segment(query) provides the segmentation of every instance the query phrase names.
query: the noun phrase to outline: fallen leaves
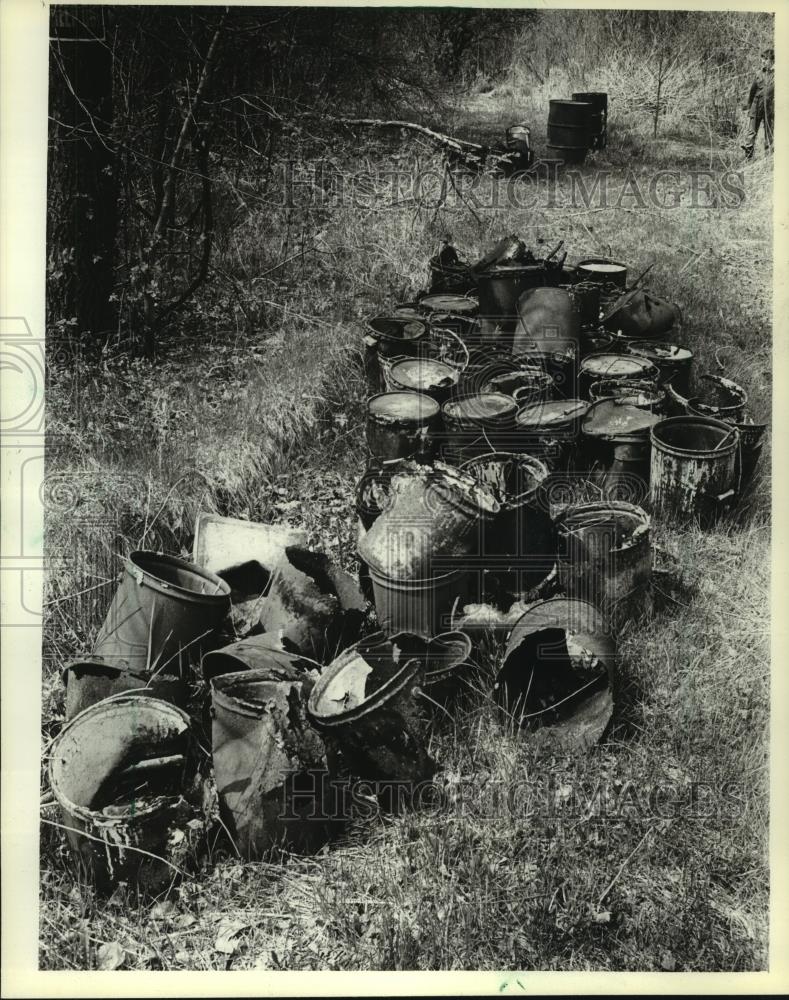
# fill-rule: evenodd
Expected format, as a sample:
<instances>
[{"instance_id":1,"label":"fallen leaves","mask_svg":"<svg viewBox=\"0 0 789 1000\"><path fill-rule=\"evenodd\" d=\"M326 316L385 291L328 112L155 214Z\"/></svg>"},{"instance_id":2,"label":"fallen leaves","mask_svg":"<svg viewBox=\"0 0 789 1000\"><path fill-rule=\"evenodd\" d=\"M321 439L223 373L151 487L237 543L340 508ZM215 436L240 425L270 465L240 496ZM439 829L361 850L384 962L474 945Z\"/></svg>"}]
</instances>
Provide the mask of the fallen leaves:
<instances>
[{"instance_id":1,"label":"fallen leaves","mask_svg":"<svg viewBox=\"0 0 789 1000\"><path fill-rule=\"evenodd\" d=\"M241 920L228 918L223 918L219 924L217 936L214 946L215 950L228 956L234 954L240 945L238 938L241 932L249 928L250 924Z\"/></svg>"},{"instance_id":2,"label":"fallen leaves","mask_svg":"<svg viewBox=\"0 0 789 1000\"><path fill-rule=\"evenodd\" d=\"M96 966L99 971L114 971L120 969L126 961L126 954L125 950L118 941L112 941L100 945L97 951Z\"/></svg>"}]
</instances>

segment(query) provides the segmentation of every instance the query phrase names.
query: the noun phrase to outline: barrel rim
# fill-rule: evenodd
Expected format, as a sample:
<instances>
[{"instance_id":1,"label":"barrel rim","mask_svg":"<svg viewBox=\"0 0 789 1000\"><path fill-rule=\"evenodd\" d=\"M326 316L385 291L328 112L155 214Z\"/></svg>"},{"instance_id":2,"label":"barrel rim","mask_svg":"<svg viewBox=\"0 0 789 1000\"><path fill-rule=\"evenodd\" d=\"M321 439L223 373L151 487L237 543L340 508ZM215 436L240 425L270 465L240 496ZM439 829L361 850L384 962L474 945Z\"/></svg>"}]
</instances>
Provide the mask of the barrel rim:
<instances>
[{"instance_id":1,"label":"barrel rim","mask_svg":"<svg viewBox=\"0 0 789 1000\"><path fill-rule=\"evenodd\" d=\"M737 426L712 417L697 415L681 415L662 419L651 428L650 440L654 450L682 458L706 458L713 456L728 459L738 446L740 433ZM659 438L659 432L669 426L676 426L689 423L699 426L704 425L731 434L732 440L725 448L695 449L683 449L666 443Z\"/></svg>"},{"instance_id":2,"label":"barrel rim","mask_svg":"<svg viewBox=\"0 0 789 1000\"><path fill-rule=\"evenodd\" d=\"M411 317L389 313L378 313L365 319L365 327L368 333L377 340L383 340L396 343L413 343L418 341L428 334L429 328L426 319ZM422 327L421 331L413 337L399 337L375 329L372 325L378 319L383 319L403 325L417 325Z\"/></svg>"},{"instance_id":3,"label":"barrel rim","mask_svg":"<svg viewBox=\"0 0 789 1000\"><path fill-rule=\"evenodd\" d=\"M610 671L616 654L615 641L606 625L602 611L591 602L578 598L556 596L537 602L525 611L513 625L508 637L502 662L503 669L509 657L522 643L530 635L548 628L566 627L560 623L568 620L570 616L552 615L549 621L538 624L533 628L529 628L529 619L533 617L539 618L541 612L548 606L582 606L587 616L587 622L595 623L596 631L587 633L601 638L601 645L605 647L605 666ZM598 658L604 659L598 652Z\"/></svg>"},{"instance_id":4,"label":"barrel rim","mask_svg":"<svg viewBox=\"0 0 789 1000\"><path fill-rule=\"evenodd\" d=\"M420 406L424 406L428 412L426 417L420 417L420 421L433 418L440 412L440 404L427 393L405 389L396 389L376 393L367 398L366 411L367 418L377 423L387 424L394 424L402 422L417 422L415 417L399 416L378 412L371 409L371 405L375 400L386 396L403 395L420 397Z\"/></svg>"},{"instance_id":5,"label":"barrel rim","mask_svg":"<svg viewBox=\"0 0 789 1000\"><path fill-rule=\"evenodd\" d=\"M194 563L176 556L150 550L134 550L125 560L125 572L139 585L145 585L160 593L193 603L218 606L230 603L231 588L228 583L216 574ZM188 571L197 575L207 582L219 588L220 592L211 594L200 593L158 577L149 564L156 563L162 565Z\"/></svg>"},{"instance_id":6,"label":"barrel rim","mask_svg":"<svg viewBox=\"0 0 789 1000\"><path fill-rule=\"evenodd\" d=\"M51 789L60 807L86 824L96 824L102 821L102 812L72 802L59 786L59 778L57 774L58 748L91 716L106 714L124 703L131 703L144 710L153 708L164 714L170 713L183 727L180 734L188 734L191 729L191 720L184 710L162 699L147 695L142 695L132 692L119 692L85 708L65 724L50 746L49 755L48 775ZM171 796L169 801L157 802L148 806L129 808L129 814L124 812L112 817L112 822L136 820L172 810L175 796Z\"/></svg>"},{"instance_id":7,"label":"barrel rim","mask_svg":"<svg viewBox=\"0 0 789 1000\"><path fill-rule=\"evenodd\" d=\"M307 714L317 726L324 729L341 728L358 721L379 709L398 695L408 684L413 682L419 673L421 665L417 657L407 660L400 669L354 708L330 715L322 714L319 710L319 703L329 684L347 668L349 659L341 654L321 674L310 694L307 704ZM346 653L354 651L352 646Z\"/></svg>"},{"instance_id":8,"label":"barrel rim","mask_svg":"<svg viewBox=\"0 0 789 1000\"><path fill-rule=\"evenodd\" d=\"M254 684L289 685L298 684L303 686L311 681L306 672L300 676L270 676L278 670L283 674L287 673L286 668L266 667L229 672L211 677L211 692L212 706L219 706L228 713L247 718L263 718L270 698L262 698L259 703L250 699L244 699L234 695L228 689L240 684ZM293 668L294 674L298 674L297 669Z\"/></svg>"},{"instance_id":9,"label":"barrel rim","mask_svg":"<svg viewBox=\"0 0 789 1000\"><path fill-rule=\"evenodd\" d=\"M556 521L557 534L566 534L571 531L581 529L589 525L582 524L574 525L570 523L572 519L581 516L607 512L612 510L624 514L630 515L636 523L632 538L637 538L637 544L649 545L649 531L651 527L651 519L649 514L640 506L624 501L599 501L570 505L557 516ZM634 547L634 542L630 541L618 546L610 548L612 553L621 552Z\"/></svg>"},{"instance_id":10,"label":"barrel rim","mask_svg":"<svg viewBox=\"0 0 789 1000\"><path fill-rule=\"evenodd\" d=\"M573 403L579 404L575 412L566 414L567 419L566 423L581 420L591 405L589 401L578 398L567 398L527 404L519 409L515 418L516 425L537 428L544 426L539 423L527 423L521 419L527 412L542 410L549 406L556 407ZM561 427L562 421L557 421L557 425Z\"/></svg>"},{"instance_id":11,"label":"barrel rim","mask_svg":"<svg viewBox=\"0 0 789 1000\"><path fill-rule=\"evenodd\" d=\"M464 470L476 467L492 460L502 459L509 460L516 460L519 465L529 465L536 467L536 471L540 478L535 482L534 486L512 498L500 502L501 510L506 511L518 509L528 503L542 487L550 474L546 465L536 456L523 452L508 452L499 450L475 456L469 459L459 467Z\"/></svg>"},{"instance_id":12,"label":"barrel rim","mask_svg":"<svg viewBox=\"0 0 789 1000\"><path fill-rule=\"evenodd\" d=\"M589 439L609 441L615 443L636 443L645 442L649 437L648 433L654 425L660 421L660 416L645 407L625 401L619 402L616 397L604 397L592 402L589 408L582 418L581 433ZM600 409L606 406L627 407L639 416L643 416L644 425L636 429L623 430L594 431L589 429L587 425L593 411Z\"/></svg>"},{"instance_id":13,"label":"barrel rim","mask_svg":"<svg viewBox=\"0 0 789 1000\"><path fill-rule=\"evenodd\" d=\"M500 392L480 392L465 393L446 401L441 407L442 415L460 423L465 421L477 426L484 425L484 420L496 421L502 423L508 422L516 416L517 406L512 397ZM453 412L451 408L460 406L469 400L481 397L482 396L493 396L506 401L508 405L506 409L495 415L481 416L472 416L465 414Z\"/></svg>"}]
</instances>

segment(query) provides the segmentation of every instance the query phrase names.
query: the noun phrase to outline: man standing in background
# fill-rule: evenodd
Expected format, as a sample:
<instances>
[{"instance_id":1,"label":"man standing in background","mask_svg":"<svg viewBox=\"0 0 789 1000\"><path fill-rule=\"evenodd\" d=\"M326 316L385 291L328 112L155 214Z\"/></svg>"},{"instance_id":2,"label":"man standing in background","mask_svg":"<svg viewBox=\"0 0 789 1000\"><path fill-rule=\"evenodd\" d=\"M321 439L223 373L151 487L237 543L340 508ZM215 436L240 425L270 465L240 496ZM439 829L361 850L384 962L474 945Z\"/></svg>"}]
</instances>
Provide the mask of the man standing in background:
<instances>
[{"instance_id":1,"label":"man standing in background","mask_svg":"<svg viewBox=\"0 0 789 1000\"><path fill-rule=\"evenodd\" d=\"M752 83L747 104L745 110L749 111L749 128L746 140L742 147L745 153L746 159L752 159L759 125L763 123L766 152L772 151L774 120L774 49L768 48L762 52L762 69Z\"/></svg>"}]
</instances>

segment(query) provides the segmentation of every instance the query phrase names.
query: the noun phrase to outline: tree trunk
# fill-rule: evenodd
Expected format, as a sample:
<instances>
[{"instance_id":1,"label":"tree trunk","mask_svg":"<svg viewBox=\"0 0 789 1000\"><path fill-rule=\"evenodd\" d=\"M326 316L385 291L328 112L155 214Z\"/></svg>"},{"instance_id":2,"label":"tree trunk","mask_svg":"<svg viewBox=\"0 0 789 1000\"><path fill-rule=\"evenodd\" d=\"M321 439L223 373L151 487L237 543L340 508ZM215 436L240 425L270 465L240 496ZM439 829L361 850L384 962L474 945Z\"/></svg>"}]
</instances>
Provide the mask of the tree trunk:
<instances>
[{"instance_id":1,"label":"tree trunk","mask_svg":"<svg viewBox=\"0 0 789 1000\"><path fill-rule=\"evenodd\" d=\"M48 323L53 324L65 319L80 338L97 342L113 327L113 311L110 297L114 283L114 255L117 221L117 167L111 139L113 111L112 94L112 52L104 42L90 37L80 41L64 37L51 41L50 113L51 119L48 186L48 256L49 260ZM57 24L53 23L53 35L60 30L66 11L61 9Z\"/></svg>"}]
</instances>

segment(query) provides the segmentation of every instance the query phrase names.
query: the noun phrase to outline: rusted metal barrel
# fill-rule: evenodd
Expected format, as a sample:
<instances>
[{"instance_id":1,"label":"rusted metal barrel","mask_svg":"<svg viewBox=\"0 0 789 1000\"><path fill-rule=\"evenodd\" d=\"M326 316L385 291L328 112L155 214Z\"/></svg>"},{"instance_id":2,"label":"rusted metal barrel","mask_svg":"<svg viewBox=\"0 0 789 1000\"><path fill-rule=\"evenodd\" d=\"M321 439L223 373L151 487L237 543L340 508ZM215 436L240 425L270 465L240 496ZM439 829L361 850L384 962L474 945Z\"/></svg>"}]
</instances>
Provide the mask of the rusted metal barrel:
<instances>
[{"instance_id":1,"label":"rusted metal barrel","mask_svg":"<svg viewBox=\"0 0 789 1000\"><path fill-rule=\"evenodd\" d=\"M408 359L395 363L390 370L389 379L393 391L404 391L425 394L440 404L449 399L457 387L460 377L458 369L444 362L428 358Z\"/></svg>"},{"instance_id":2,"label":"rusted metal barrel","mask_svg":"<svg viewBox=\"0 0 789 1000\"><path fill-rule=\"evenodd\" d=\"M651 430L652 453L651 458L650 494L654 511L679 519L711 520L722 510L723 504L734 497L736 461L739 433L736 426L709 417L695 416L678 416L659 421Z\"/></svg>"},{"instance_id":3,"label":"rusted metal barrel","mask_svg":"<svg viewBox=\"0 0 789 1000\"><path fill-rule=\"evenodd\" d=\"M617 352L613 334L598 326L581 328L579 343L580 353L578 357L582 360L592 354Z\"/></svg>"},{"instance_id":4,"label":"rusted metal barrel","mask_svg":"<svg viewBox=\"0 0 789 1000\"><path fill-rule=\"evenodd\" d=\"M514 367L518 363L513 360L513 369L494 375L483 384L481 392L501 393L512 397L520 407L532 403L537 403L553 398L555 386L553 377L538 366L526 366Z\"/></svg>"},{"instance_id":5,"label":"rusted metal barrel","mask_svg":"<svg viewBox=\"0 0 789 1000\"><path fill-rule=\"evenodd\" d=\"M553 382L552 397L566 399L575 397L577 390L577 357L573 346L569 343L563 348L557 348L553 350L540 350L527 347L515 358L520 365L538 368L550 376Z\"/></svg>"},{"instance_id":6,"label":"rusted metal barrel","mask_svg":"<svg viewBox=\"0 0 789 1000\"><path fill-rule=\"evenodd\" d=\"M529 289L544 286L547 282L545 269L542 263L524 264L512 263L493 266L479 274L478 283L480 314L484 317L513 325L517 317L517 305L522 294Z\"/></svg>"},{"instance_id":7,"label":"rusted metal barrel","mask_svg":"<svg viewBox=\"0 0 789 1000\"><path fill-rule=\"evenodd\" d=\"M468 635L461 631L445 632L428 638L411 632L400 632L388 636L381 630L363 638L352 648L361 654L368 663L378 662L385 672L392 672L397 662L406 662L415 659L420 663L421 687L428 705L435 703L444 704L457 693L471 668L472 643Z\"/></svg>"},{"instance_id":8,"label":"rusted metal barrel","mask_svg":"<svg viewBox=\"0 0 789 1000\"><path fill-rule=\"evenodd\" d=\"M669 382L679 392L683 395L690 395L690 377L693 360L693 353L687 348L675 344L671 344L660 341L640 341L629 344L629 352L638 356L646 358L659 369L658 383L662 384Z\"/></svg>"},{"instance_id":9,"label":"rusted metal barrel","mask_svg":"<svg viewBox=\"0 0 789 1000\"><path fill-rule=\"evenodd\" d=\"M437 558L459 556L477 549L480 520L494 517L498 510L498 505L491 493L467 473L437 461L434 466L417 466L393 477L386 509L373 523L359 546L359 554L381 578L403 580L423 580L433 575Z\"/></svg>"},{"instance_id":10,"label":"rusted metal barrel","mask_svg":"<svg viewBox=\"0 0 789 1000\"><path fill-rule=\"evenodd\" d=\"M461 467L491 490L499 504L499 511L484 527L479 553L488 560L488 568L510 592L516 593L531 589L549 574L554 565L555 536L553 524L540 490L550 473L542 461L532 455L496 452L471 459Z\"/></svg>"},{"instance_id":11,"label":"rusted metal barrel","mask_svg":"<svg viewBox=\"0 0 789 1000\"><path fill-rule=\"evenodd\" d=\"M221 675L246 671L272 670L287 671L296 676L299 672L304 673L312 669L313 663L303 658L300 654L283 649L278 637L265 633L246 638L227 645L219 649L207 652L203 657L201 664L203 679L208 682Z\"/></svg>"},{"instance_id":12,"label":"rusted metal barrel","mask_svg":"<svg viewBox=\"0 0 789 1000\"><path fill-rule=\"evenodd\" d=\"M355 507L357 518L357 550L371 526L382 512L389 496L393 476L401 472L405 463L401 461L383 465L377 462L369 464L356 488ZM359 555L359 580L362 592L368 601L374 602L374 595L368 566L364 559Z\"/></svg>"},{"instance_id":13,"label":"rusted metal barrel","mask_svg":"<svg viewBox=\"0 0 789 1000\"><path fill-rule=\"evenodd\" d=\"M739 434L739 441L736 477L740 489L746 486L752 478L759 460L763 445L763 435L766 429L766 424L757 424L749 420L736 424Z\"/></svg>"},{"instance_id":14,"label":"rusted metal barrel","mask_svg":"<svg viewBox=\"0 0 789 1000\"><path fill-rule=\"evenodd\" d=\"M595 257L584 259L578 262L577 267L580 279L594 281L604 285L610 283L624 291L627 284L628 267L625 263L608 258Z\"/></svg>"},{"instance_id":15,"label":"rusted metal barrel","mask_svg":"<svg viewBox=\"0 0 789 1000\"><path fill-rule=\"evenodd\" d=\"M719 420L737 423L743 421L748 397L746 391L732 380L718 376L705 374L700 377L700 382L704 384L703 393L687 400L687 407L690 414L712 417Z\"/></svg>"},{"instance_id":16,"label":"rusted metal barrel","mask_svg":"<svg viewBox=\"0 0 789 1000\"><path fill-rule=\"evenodd\" d=\"M448 401L442 408L445 441L444 446L446 456L449 460L460 463L479 454L506 447L511 443L517 404L513 398L502 393L481 392Z\"/></svg>"},{"instance_id":17,"label":"rusted metal barrel","mask_svg":"<svg viewBox=\"0 0 789 1000\"><path fill-rule=\"evenodd\" d=\"M192 665L199 662L205 641L230 611L230 587L224 580L209 571L177 557L154 552L135 551L127 558L119 585L94 645L92 656L123 673L149 678L161 673L187 680ZM83 691L73 691L66 699L72 704L85 708L91 698L86 687ZM89 674L83 671L68 671L68 683L79 686L88 682ZM133 686L118 674L118 691ZM114 693L110 684L105 694Z\"/></svg>"},{"instance_id":18,"label":"rusted metal barrel","mask_svg":"<svg viewBox=\"0 0 789 1000\"><path fill-rule=\"evenodd\" d=\"M568 293L575 309L578 313L582 327L598 325L600 317L600 285L594 281L578 281L571 285L563 286Z\"/></svg>"},{"instance_id":19,"label":"rusted metal barrel","mask_svg":"<svg viewBox=\"0 0 789 1000\"><path fill-rule=\"evenodd\" d=\"M379 315L367 319L364 342L365 346L365 373L369 391L372 395L383 386L382 364L395 358L414 357L420 353L420 345L428 338L429 330L426 319L395 312L390 315Z\"/></svg>"},{"instance_id":20,"label":"rusted metal barrel","mask_svg":"<svg viewBox=\"0 0 789 1000\"><path fill-rule=\"evenodd\" d=\"M549 103L549 113L547 129L547 143L549 156L556 157L568 163L582 163L591 144L591 127L590 116L592 106L584 102L559 99L551 99Z\"/></svg>"},{"instance_id":21,"label":"rusted metal barrel","mask_svg":"<svg viewBox=\"0 0 789 1000\"><path fill-rule=\"evenodd\" d=\"M643 609L652 570L652 551L650 541L650 518L642 508L626 502L608 501L575 505L565 510L557 519L556 526L558 541L557 569L560 586L569 597L589 601L602 611L606 621L614 623Z\"/></svg>"},{"instance_id":22,"label":"rusted metal barrel","mask_svg":"<svg viewBox=\"0 0 789 1000\"><path fill-rule=\"evenodd\" d=\"M605 379L592 383L589 389L589 397L593 403L603 399L621 399L632 405L655 412L662 412L666 398L666 392L664 388L656 383L648 380L620 379Z\"/></svg>"},{"instance_id":23,"label":"rusted metal barrel","mask_svg":"<svg viewBox=\"0 0 789 1000\"><path fill-rule=\"evenodd\" d=\"M322 820L324 801L325 752L322 740L307 718L306 706L313 682L309 676L285 664L215 676L212 682L212 749L214 772L221 813L235 844L243 858L254 860L264 857L274 846L290 846L304 851L317 849L327 839L327 826Z\"/></svg>"},{"instance_id":24,"label":"rusted metal barrel","mask_svg":"<svg viewBox=\"0 0 789 1000\"><path fill-rule=\"evenodd\" d=\"M531 131L527 123L523 122L512 125L507 128L505 134L506 149L518 153L529 161L531 154L531 144L530 139Z\"/></svg>"},{"instance_id":25,"label":"rusted metal barrel","mask_svg":"<svg viewBox=\"0 0 789 1000\"><path fill-rule=\"evenodd\" d=\"M423 296L419 301L419 307L426 314L450 314L471 317L475 317L479 309L479 300L472 296L447 293L436 293Z\"/></svg>"},{"instance_id":26,"label":"rusted metal barrel","mask_svg":"<svg viewBox=\"0 0 789 1000\"><path fill-rule=\"evenodd\" d=\"M418 698L419 686L424 675L419 658L404 659L392 669L391 657L370 655L368 660L356 648L344 651L322 674L309 697L308 708L310 718L323 736L334 758L341 756L353 774L374 781L408 781L416 783L430 781L437 767L427 752L424 737L424 724Z\"/></svg>"},{"instance_id":27,"label":"rusted metal barrel","mask_svg":"<svg viewBox=\"0 0 789 1000\"><path fill-rule=\"evenodd\" d=\"M419 452L431 454L434 449L434 436L440 426L440 406L435 400L425 394L408 391L397 391L378 394L368 399L366 430L367 443L372 456L381 461L391 461L411 456Z\"/></svg>"},{"instance_id":28,"label":"rusted metal barrel","mask_svg":"<svg viewBox=\"0 0 789 1000\"><path fill-rule=\"evenodd\" d=\"M587 356L580 362L578 381L579 395L583 398L589 398L589 391L592 384L601 380L612 380L616 379L641 380L656 382L659 376L659 370L648 359L632 355L624 355L613 353L602 353Z\"/></svg>"},{"instance_id":29,"label":"rusted metal barrel","mask_svg":"<svg viewBox=\"0 0 789 1000\"><path fill-rule=\"evenodd\" d=\"M607 499L619 498L641 502L648 496L650 471L650 430L661 419L660 415L620 399L609 398L593 403L585 415L581 425L581 456L579 463L602 490Z\"/></svg>"},{"instance_id":30,"label":"rusted metal barrel","mask_svg":"<svg viewBox=\"0 0 789 1000\"><path fill-rule=\"evenodd\" d=\"M453 616L459 617L465 604L473 599L469 569L464 564L451 569L435 568L428 566L424 577L401 579L392 577L373 566L369 566L370 577L373 585L374 601L379 625L388 634L404 631L409 631L427 637L434 635L451 628Z\"/></svg>"},{"instance_id":31,"label":"rusted metal barrel","mask_svg":"<svg viewBox=\"0 0 789 1000\"><path fill-rule=\"evenodd\" d=\"M69 721L86 708L111 696L125 692L132 692L157 698L185 708L188 697L188 683L186 677L162 673L124 669L116 663L107 663L101 656L87 655L74 660L63 669L62 677L66 690L65 718Z\"/></svg>"},{"instance_id":32,"label":"rusted metal barrel","mask_svg":"<svg viewBox=\"0 0 789 1000\"><path fill-rule=\"evenodd\" d=\"M183 796L194 773L194 751L189 719L184 711L159 699L123 692L86 708L63 728L54 741L49 752L49 782L60 809L68 840L83 872L104 892L122 880L128 882L147 895L162 892L179 875L178 865L173 866L170 843L172 835L196 815Z\"/></svg>"},{"instance_id":33,"label":"rusted metal barrel","mask_svg":"<svg viewBox=\"0 0 789 1000\"><path fill-rule=\"evenodd\" d=\"M564 469L573 458L580 432L580 423L590 404L586 401L575 399L561 399L525 406L518 411L515 422L515 450L539 457L551 470Z\"/></svg>"},{"instance_id":34,"label":"rusted metal barrel","mask_svg":"<svg viewBox=\"0 0 789 1000\"><path fill-rule=\"evenodd\" d=\"M430 293L447 293L463 295L476 289L476 277L470 265L460 260L454 248L446 247L443 253L437 254L430 258L428 265Z\"/></svg>"},{"instance_id":35,"label":"rusted metal barrel","mask_svg":"<svg viewBox=\"0 0 789 1000\"><path fill-rule=\"evenodd\" d=\"M555 598L535 604L516 623L509 636L502 664L494 686L494 696L505 717L519 727L532 729L551 727L560 732L576 717L578 724L568 732L574 744L590 745L598 741L606 729L611 713L610 681L615 665L616 648L609 624L599 609L585 600Z\"/></svg>"},{"instance_id":36,"label":"rusted metal barrel","mask_svg":"<svg viewBox=\"0 0 789 1000\"><path fill-rule=\"evenodd\" d=\"M560 288L536 288L525 291L518 301L518 320L514 338L512 351L515 356L521 358L533 352L571 351L576 358L579 352L580 319L567 290Z\"/></svg>"},{"instance_id":37,"label":"rusted metal barrel","mask_svg":"<svg viewBox=\"0 0 789 1000\"><path fill-rule=\"evenodd\" d=\"M573 101L583 102L590 105L592 109L590 116L590 149L604 149L607 145L608 96L607 92L577 92L572 95Z\"/></svg>"}]
</instances>

